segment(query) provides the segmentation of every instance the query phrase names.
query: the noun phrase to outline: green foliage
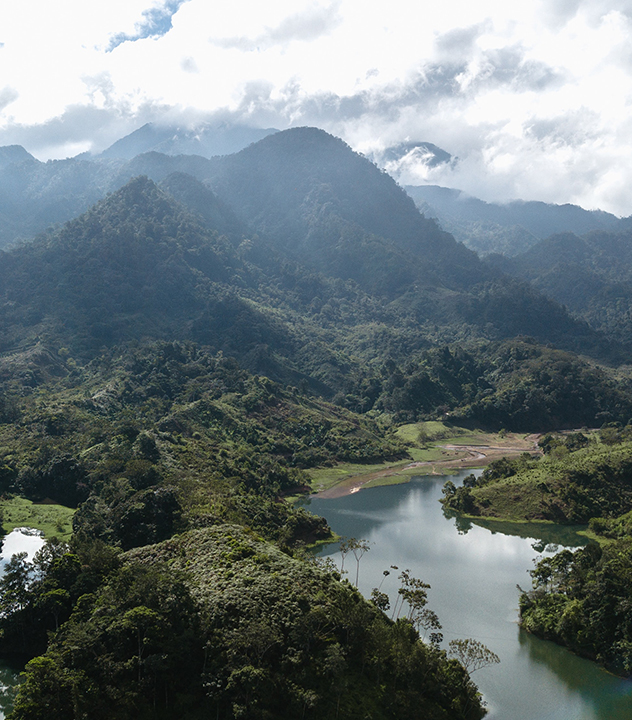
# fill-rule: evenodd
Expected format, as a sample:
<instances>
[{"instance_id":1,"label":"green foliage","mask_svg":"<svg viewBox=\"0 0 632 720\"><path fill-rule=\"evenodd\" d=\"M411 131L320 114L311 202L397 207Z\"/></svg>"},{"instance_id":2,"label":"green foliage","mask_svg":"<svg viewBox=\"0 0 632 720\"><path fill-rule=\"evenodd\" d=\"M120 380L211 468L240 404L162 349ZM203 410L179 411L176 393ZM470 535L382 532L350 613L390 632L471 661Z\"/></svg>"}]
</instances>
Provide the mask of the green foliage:
<instances>
[{"instance_id":1,"label":"green foliage","mask_svg":"<svg viewBox=\"0 0 632 720\"><path fill-rule=\"evenodd\" d=\"M83 543L74 548L58 540L49 540L36 554L32 562L26 561L26 553L15 554L7 564L5 572L0 580L0 627L1 633L0 648L2 652L27 657L43 652L46 648L48 632L55 631L69 618L74 605L83 594L93 592L117 564L117 556L112 549L97 543Z\"/></svg>"},{"instance_id":2,"label":"green foliage","mask_svg":"<svg viewBox=\"0 0 632 720\"><path fill-rule=\"evenodd\" d=\"M318 130L297 129L274 136L236 156L206 162L150 154L131 165L165 177L175 169L191 169L219 194L180 174L164 183L188 208L140 176L77 219L3 255L0 274L0 491L75 508L72 544L49 543L32 565L16 557L0 585L2 648L28 656L46 651L29 665L13 717L39 717L42 707L58 718L276 717L477 718L482 714L478 696L462 666L439 651L439 620L427 607L426 585L404 573L394 612L407 615L392 623L377 609L390 603L379 590L372 606L336 575L289 557L295 547L329 536L325 522L282 501L308 487L307 469L344 462L360 464L406 458L406 443L394 433L392 423L451 417L482 428L548 429L626 421L632 416L629 383L614 373L527 339L506 340L520 333L603 357L616 357L616 348L525 285L501 277L418 212L397 184L336 139ZM620 511L630 500L624 451L614 450L614 459L560 469L555 506L573 520L598 508L604 516ZM476 495L511 479L499 465L482 484L447 491L465 511L483 505ZM356 580L366 543L357 541L347 549L356 556ZM431 646L419 642L419 632L430 632ZM526 460L516 470L535 473Z\"/></svg>"},{"instance_id":3,"label":"green foliage","mask_svg":"<svg viewBox=\"0 0 632 720\"><path fill-rule=\"evenodd\" d=\"M7 471L6 491L17 492L35 500L50 499L72 505L82 503L74 518L75 531L129 548L160 541L193 523L211 523L227 517L250 525L265 535L290 543L317 539L326 535L326 527L304 512L280 506L280 496L301 490L309 484L304 468L341 461L367 462L405 456L404 446L371 418L363 417L243 370L235 361L192 344L160 343L134 350L124 349L104 353L81 370L81 386L73 376L47 382L37 393L17 391L22 421L0 424L0 453ZM50 418L64 418L64 425L52 432Z\"/></svg>"},{"instance_id":4,"label":"green foliage","mask_svg":"<svg viewBox=\"0 0 632 720\"><path fill-rule=\"evenodd\" d=\"M540 560L532 573L534 590L522 593L520 601L521 621L524 628L541 637L553 640L622 674L632 675L632 626L629 599L632 593L632 544L629 536L604 546L590 545L573 553L567 550L553 557Z\"/></svg>"},{"instance_id":5,"label":"green foliage","mask_svg":"<svg viewBox=\"0 0 632 720\"><path fill-rule=\"evenodd\" d=\"M462 667L446 660L445 653L421 643L410 621L392 623L346 583L318 567L292 558L233 525L188 533L158 545L133 551L96 594L80 598L71 617L57 633L47 654L26 667L26 680L20 690L12 717L21 720L46 701L53 702L60 720L79 712L92 718L207 717L283 718L287 717L340 718L416 718L421 714L430 720L458 717L468 720L484 716L476 691Z\"/></svg>"},{"instance_id":6,"label":"green foliage","mask_svg":"<svg viewBox=\"0 0 632 720\"><path fill-rule=\"evenodd\" d=\"M614 518L632 510L632 443L627 441L615 446L596 444L555 457L554 451L537 462L526 454L516 460L503 459L491 463L479 478L461 488L447 487L443 501L446 508L467 514L503 517L511 519L550 520L560 523L587 524L591 518Z\"/></svg>"}]
</instances>

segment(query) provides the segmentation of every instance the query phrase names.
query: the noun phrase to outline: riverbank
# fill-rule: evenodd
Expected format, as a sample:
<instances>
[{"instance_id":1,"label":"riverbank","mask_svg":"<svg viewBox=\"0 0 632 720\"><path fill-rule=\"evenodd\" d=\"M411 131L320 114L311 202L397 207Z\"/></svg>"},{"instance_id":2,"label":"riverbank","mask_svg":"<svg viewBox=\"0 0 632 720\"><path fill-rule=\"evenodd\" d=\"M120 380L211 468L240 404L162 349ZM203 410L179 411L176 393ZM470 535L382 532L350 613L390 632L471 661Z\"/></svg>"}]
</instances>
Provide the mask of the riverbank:
<instances>
[{"instance_id":1,"label":"riverbank","mask_svg":"<svg viewBox=\"0 0 632 720\"><path fill-rule=\"evenodd\" d=\"M537 444L540 434L488 433L478 430L473 431L437 422L402 425L397 431L397 436L409 443L409 454L412 461L371 465L356 465L349 463L311 471L313 495L323 498L336 498L358 492L361 488L406 483L415 475L450 475L465 469L481 468L502 457L518 457L526 452L537 457L542 454Z\"/></svg>"}]
</instances>

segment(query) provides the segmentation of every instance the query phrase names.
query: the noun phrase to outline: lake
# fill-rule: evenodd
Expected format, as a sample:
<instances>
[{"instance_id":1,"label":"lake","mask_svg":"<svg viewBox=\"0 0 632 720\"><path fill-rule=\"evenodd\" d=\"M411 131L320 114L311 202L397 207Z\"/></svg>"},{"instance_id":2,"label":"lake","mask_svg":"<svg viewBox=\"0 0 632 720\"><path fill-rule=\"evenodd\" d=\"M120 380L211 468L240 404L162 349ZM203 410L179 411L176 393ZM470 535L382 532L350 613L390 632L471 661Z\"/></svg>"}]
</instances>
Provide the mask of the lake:
<instances>
[{"instance_id":1,"label":"lake","mask_svg":"<svg viewBox=\"0 0 632 720\"><path fill-rule=\"evenodd\" d=\"M443 626L444 646L453 638L473 638L482 642L500 657L501 663L478 670L472 676L487 701L490 720L630 720L632 716L632 682L614 676L554 644L530 636L518 627L518 584L525 589L531 588L529 572L536 556L553 552L562 547L577 547L586 541L571 528L542 524L507 525L495 523L482 527L445 518L439 501L445 477L425 476L412 479L410 483L366 489L338 499L313 498L306 506L309 510L326 518L333 530L342 536L368 540L370 549L359 562L359 588L366 596L384 580L381 590L388 593L393 604L399 585L397 577L403 568L430 585L429 607L437 613ZM348 579L354 580L357 568L355 559L349 553L344 561ZM338 545L328 545L319 552L328 555L341 567ZM450 478L458 485L469 471ZM383 570L389 570L391 574L384 578Z\"/></svg>"}]
</instances>

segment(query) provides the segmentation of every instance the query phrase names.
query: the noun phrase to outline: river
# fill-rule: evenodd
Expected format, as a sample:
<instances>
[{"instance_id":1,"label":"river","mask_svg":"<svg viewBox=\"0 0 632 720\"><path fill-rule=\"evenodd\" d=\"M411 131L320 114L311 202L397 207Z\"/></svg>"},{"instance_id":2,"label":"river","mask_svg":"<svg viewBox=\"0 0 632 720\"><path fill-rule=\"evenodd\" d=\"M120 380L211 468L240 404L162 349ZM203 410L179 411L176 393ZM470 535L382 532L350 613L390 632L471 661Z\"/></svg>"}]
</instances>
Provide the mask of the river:
<instances>
[{"instance_id":1,"label":"river","mask_svg":"<svg viewBox=\"0 0 632 720\"><path fill-rule=\"evenodd\" d=\"M567 527L534 524L510 526L493 525L494 530L474 525L468 527L444 516L439 500L445 478L434 476L412 478L411 483L366 489L337 499L312 498L307 506L309 510L326 518L334 531L342 536L368 540L370 548L359 563L359 588L367 598L372 589L384 581L381 588L394 602L399 586L397 576L404 569L431 585L428 606L437 613L443 626L444 646L453 638L473 638L482 642L500 657L501 663L477 670L472 676L488 704L489 720L632 720L632 682L614 676L554 644L530 636L518 627L518 585L530 588L529 571L536 556L551 553L562 546L575 547L584 543L583 538ZM340 555L337 544L321 549L320 555L330 555L340 568ZM349 579L355 580L357 565L350 553L344 560ZM450 478L458 485L468 471Z\"/></svg>"}]
</instances>

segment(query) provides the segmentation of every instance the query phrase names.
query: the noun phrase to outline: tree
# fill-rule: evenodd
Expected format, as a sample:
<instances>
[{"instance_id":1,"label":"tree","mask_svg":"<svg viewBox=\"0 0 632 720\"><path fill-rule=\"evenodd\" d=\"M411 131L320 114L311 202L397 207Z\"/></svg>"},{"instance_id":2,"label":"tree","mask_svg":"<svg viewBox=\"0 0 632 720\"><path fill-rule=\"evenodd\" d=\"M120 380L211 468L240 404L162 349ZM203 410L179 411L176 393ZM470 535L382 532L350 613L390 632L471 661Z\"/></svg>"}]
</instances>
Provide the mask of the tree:
<instances>
[{"instance_id":1,"label":"tree","mask_svg":"<svg viewBox=\"0 0 632 720\"><path fill-rule=\"evenodd\" d=\"M59 615L69 609L71 602L70 594L64 589L58 588L44 593L37 599L36 607L40 608L46 612L50 612L55 620L55 632L59 629Z\"/></svg>"},{"instance_id":2,"label":"tree","mask_svg":"<svg viewBox=\"0 0 632 720\"><path fill-rule=\"evenodd\" d=\"M27 552L22 552L14 554L6 565L4 573L0 581L0 615L7 617L23 609L27 605L29 598L29 586L31 578L31 566L27 559Z\"/></svg>"},{"instance_id":3,"label":"tree","mask_svg":"<svg viewBox=\"0 0 632 720\"><path fill-rule=\"evenodd\" d=\"M144 606L137 606L127 611L124 615L122 621L122 626L135 632L137 645L138 681L142 679L142 671L143 657L146 649L155 639L161 635L161 629L164 624L164 620L160 614L153 610Z\"/></svg>"},{"instance_id":4,"label":"tree","mask_svg":"<svg viewBox=\"0 0 632 720\"><path fill-rule=\"evenodd\" d=\"M370 544L365 540L359 540L353 537L343 539L340 544L341 560L341 576L344 572L344 564L346 556L350 551L353 554L356 561L356 572L355 585L358 586L359 574L359 567L360 561L363 555L370 550Z\"/></svg>"},{"instance_id":5,"label":"tree","mask_svg":"<svg viewBox=\"0 0 632 720\"><path fill-rule=\"evenodd\" d=\"M450 641L449 646L448 654L457 659L470 675L477 670L481 669L489 665L499 663L500 659L497 655L483 644L476 640L472 639L459 639Z\"/></svg>"}]
</instances>

